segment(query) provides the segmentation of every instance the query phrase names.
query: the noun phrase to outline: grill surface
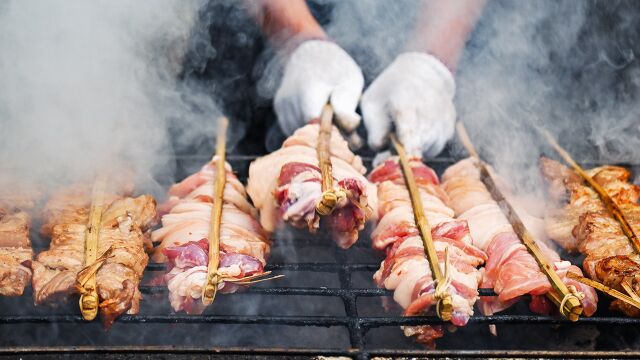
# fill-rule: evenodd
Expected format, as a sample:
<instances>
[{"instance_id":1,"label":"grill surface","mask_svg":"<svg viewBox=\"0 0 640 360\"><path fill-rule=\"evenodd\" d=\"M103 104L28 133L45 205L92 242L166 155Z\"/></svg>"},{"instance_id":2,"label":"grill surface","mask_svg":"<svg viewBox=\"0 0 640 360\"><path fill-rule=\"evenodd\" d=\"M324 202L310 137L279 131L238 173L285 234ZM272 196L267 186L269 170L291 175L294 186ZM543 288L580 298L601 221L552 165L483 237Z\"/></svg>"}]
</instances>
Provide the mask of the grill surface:
<instances>
[{"instance_id":1,"label":"grill surface","mask_svg":"<svg viewBox=\"0 0 640 360\"><path fill-rule=\"evenodd\" d=\"M607 312L608 300L602 296L596 316L571 323L560 317L530 315L525 300L503 314L492 316L473 315L468 325L438 341L438 350L426 350L403 336L399 326L442 323L434 316L405 318L394 304L390 292L376 288L371 279L372 274L378 269L382 256L370 249L369 228L351 250L339 250L323 233L313 237L301 231L286 230L276 235L267 269L286 275L284 279L259 284L239 293L219 296L201 317L172 313L167 299L167 288L149 285L149 281L164 272L163 264L149 264L141 287L144 297L140 314L136 316L125 315L118 319L111 331L104 331L99 322L85 323L78 312L76 300L55 309L32 306L30 292L21 298L0 298L0 355L20 354L37 358L65 354L118 358L124 355L153 356L159 354L258 354L269 356L343 355L364 358L375 356L533 357L640 357L638 319L621 317ZM179 161L179 179L196 170L206 159L186 156ZM232 156L228 160L244 182L252 156ZM442 158L429 163L439 173L453 162L451 158ZM498 337L490 336L488 324L497 324ZM35 239L34 247L47 247L44 239ZM481 289L480 296L493 295L491 290ZM576 264L580 259L570 259Z\"/></svg>"}]
</instances>

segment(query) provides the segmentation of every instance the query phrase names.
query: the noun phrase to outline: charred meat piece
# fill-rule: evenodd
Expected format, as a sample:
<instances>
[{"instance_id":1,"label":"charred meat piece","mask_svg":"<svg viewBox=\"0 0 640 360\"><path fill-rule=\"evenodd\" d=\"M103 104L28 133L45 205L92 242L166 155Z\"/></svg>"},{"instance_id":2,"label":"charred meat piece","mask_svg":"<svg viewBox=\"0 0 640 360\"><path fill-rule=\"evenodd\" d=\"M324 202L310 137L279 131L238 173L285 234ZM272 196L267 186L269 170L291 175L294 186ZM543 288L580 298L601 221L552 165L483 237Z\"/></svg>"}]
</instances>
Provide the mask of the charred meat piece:
<instances>
[{"instance_id":1,"label":"charred meat piece","mask_svg":"<svg viewBox=\"0 0 640 360\"><path fill-rule=\"evenodd\" d=\"M320 219L315 210L316 205L322 196L321 177L316 150L319 128L318 124L310 124L298 130L285 141L282 148L266 156L259 158L250 165L247 192L260 213L260 221L264 229L269 233L274 232L282 221L286 222L297 228L307 228L312 232L316 232L320 226ZM360 158L350 151L347 143L335 127L331 137L330 149L334 183L347 191L347 196L326 219L335 240L340 247L347 248L356 242L360 231L364 228L365 223L375 211L377 201L375 187L363 175L366 171Z\"/></svg>"},{"instance_id":2,"label":"charred meat piece","mask_svg":"<svg viewBox=\"0 0 640 360\"><path fill-rule=\"evenodd\" d=\"M145 242L149 241L146 232L154 223L156 208L155 200L149 194L132 199L112 192L107 194L101 221L97 253L99 257L109 252L105 262L99 268L96 274L97 288L100 301L99 307L105 324L108 328L118 316L125 312L132 314L138 313L141 296L138 286L149 258L145 251ZM85 234L87 225L89 208L91 204L90 187L84 186L78 186L62 191L52 197L45 208L45 226L43 230L51 236L51 248L40 253L32 263L34 296L36 305L48 304L52 305L69 299L70 295L78 293L77 279L79 273L89 265L84 263Z\"/></svg>"},{"instance_id":3,"label":"charred meat piece","mask_svg":"<svg viewBox=\"0 0 640 360\"><path fill-rule=\"evenodd\" d=\"M432 312L437 302L435 295L435 284L416 223L409 193L405 185L398 158L392 158L375 168L370 175L370 179L377 184L379 204L379 222L372 234L373 248L385 251L386 257L380 268L374 275L374 280L379 287L394 291L394 299L404 310L406 316L421 315ZM478 287L482 278L481 273L477 268L487 260L485 253L472 245L467 221L453 219L454 211L444 203L449 200L440 186L435 172L417 159L412 159L411 164L425 209L427 219L432 229L432 236L439 260L439 265L443 270L446 250L451 264L451 284L447 289L453 299L453 315L451 324L464 327L473 313L473 307L478 297ZM404 327L405 335L414 337L419 342L432 347L436 339L443 336L442 326L425 325Z\"/></svg>"},{"instance_id":4,"label":"charred meat piece","mask_svg":"<svg viewBox=\"0 0 640 360\"><path fill-rule=\"evenodd\" d=\"M564 239L571 239L573 246L569 250L576 250L585 255L583 267L589 277L622 292L627 292L619 285L625 281L640 295L640 256L634 250L628 239L624 234L620 225L604 206L596 193L575 172L554 160L542 158L539 164L543 175L549 184L549 192L554 204L553 216L546 217L546 229L562 229L562 231L549 232L549 236L563 246L568 242ZM602 186L620 208L636 234L640 232L640 207L638 203L640 196L640 187L629 183L632 174L626 169L616 166L601 166L586 171L598 184ZM640 311L617 300L611 304L611 308L631 316L640 316Z\"/></svg>"},{"instance_id":5,"label":"charred meat piece","mask_svg":"<svg viewBox=\"0 0 640 360\"><path fill-rule=\"evenodd\" d=\"M504 310L517 301L523 295L529 294L533 297L529 308L535 312L548 312L551 308L544 297L546 293L554 290L537 263L521 242L497 203L493 199L481 180L479 171L471 159L465 159L449 167L443 175L443 187L449 196L451 205L456 211L457 217L468 221L474 245L486 252L488 259L485 266L481 287L494 289L498 296L480 298L480 310L485 314L492 314ZM542 238L541 220L529 215L524 209L516 208L518 214L534 237L541 250L565 284L574 286L585 295L583 302L583 314L590 316L595 312L597 305L597 296L593 289L566 277L566 271L581 273L580 269L561 259L557 253L546 245Z\"/></svg>"},{"instance_id":6,"label":"charred meat piece","mask_svg":"<svg viewBox=\"0 0 640 360\"><path fill-rule=\"evenodd\" d=\"M169 272L163 278L169 289L169 299L174 310L190 313L201 313L204 309L201 299L203 287L207 279L209 256L209 234L211 222L211 214L214 202L213 195L216 172L215 160L206 165L199 171L170 188L168 201L160 207L166 212L162 217L162 228L154 231L152 235L154 242L160 242L153 256L154 261L168 263ZM257 211L247 200L244 188L226 163L226 183L223 195L223 204L221 220L220 259L218 271L224 278L239 279L249 276L262 274L271 245L257 219ZM235 292L240 286L228 281L220 283L218 290L223 293Z\"/></svg>"}]
</instances>

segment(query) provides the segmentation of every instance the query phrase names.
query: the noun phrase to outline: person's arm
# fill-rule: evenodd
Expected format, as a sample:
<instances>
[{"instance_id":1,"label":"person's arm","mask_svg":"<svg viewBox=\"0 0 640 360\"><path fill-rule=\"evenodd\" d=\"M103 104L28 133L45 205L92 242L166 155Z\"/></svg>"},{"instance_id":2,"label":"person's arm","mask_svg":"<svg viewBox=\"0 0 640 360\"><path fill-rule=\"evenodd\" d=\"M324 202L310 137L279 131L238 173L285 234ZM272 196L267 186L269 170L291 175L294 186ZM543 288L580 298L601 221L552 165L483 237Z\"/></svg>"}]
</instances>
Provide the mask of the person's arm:
<instances>
[{"instance_id":1,"label":"person's arm","mask_svg":"<svg viewBox=\"0 0 640 360\"><path fill-rule=\"evenodd\" d=\"M351 131L357 127L361 118L356 112L357 105L364 86L364 78L358 64L339 46L329 40L327 35L310 12L304 0L244 0L250 12L269 40L277 47L287 60L281 83L274 97L274 107L281 129L289 135L299 127L319 116L324 105L328 102L333 106L338 125L347 131Z\"/></svg>"},{"instance_id":2,"label":"person's arm","mask_svg":"<svg viewBox=\"0 0 640 360\"><path fill-rule=\"evenodd\" d=\"M270 41L280 48L286 45L293 39L297 39L301 41L311 39L327 39L327 35L311 13L304 0L244 0L249 10L249 11Z\"/></svg>"},{"instance_id":3,"label":"person's arm","mask_svg":"<svg viewBox=\"0 0 640 360\"><path fill-rule=\"evenodd\" d=\"M446 65L450 70L454 72L467 40L483 10L486 0L430 0L423 4L418 24L408 44L408 50L423 52L433 55Z\"/></svg>"},{"instance_id":4,"label":"person's arm","mask_svg":"<svg viewBox=\"0 0 640 360\"><path fill-rule=\"evenodd\" d=\"M424 3L418 25L408 45L409 51L398 56L378 77L364 93L361 102L361 106L364 122L367 128L369 145L376 150L386 144L389 132L394 129L407 151L413 155L435 156L440 153L454 133L456 114L454 103L455 89L455 82L453 74L470 33L480 14L485 2L484 0L431 0Z\"/></svg>"}]
</instances>

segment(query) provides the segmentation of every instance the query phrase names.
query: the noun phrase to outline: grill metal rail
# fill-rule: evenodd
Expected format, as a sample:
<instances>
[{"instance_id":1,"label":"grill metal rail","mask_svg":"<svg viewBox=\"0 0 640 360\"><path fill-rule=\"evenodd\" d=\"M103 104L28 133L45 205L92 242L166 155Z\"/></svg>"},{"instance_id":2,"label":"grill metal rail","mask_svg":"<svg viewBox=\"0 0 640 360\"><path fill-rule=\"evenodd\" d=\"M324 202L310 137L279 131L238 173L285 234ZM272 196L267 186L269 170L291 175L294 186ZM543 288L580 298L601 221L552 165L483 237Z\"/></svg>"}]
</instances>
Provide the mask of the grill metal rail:
<instances>
[{"instance_id":1,"label":"grill metal rail","mask_svg":"<svg viewBox=\"0 0 640 360\"><path fill-rule=\"evenodd\" d=\"M180 314L148 314L144 312L145 305L159 298L166 302L167 287L148 285L148 279L142 283L141 290L145 297L140 307L144 310L138 315L123 315L117 321L118 326L129 324L201 324L203 331L212 324L279 325L298 327L340 327L348 329L349 347L337 348L331 342L322 348L236 347L197 347L186 345L121 345L115 344L88 346L63 345L57 346L22 346L4 341L14 325L24 325L39 326L77 323L79 329L87 325L80 315L71 309L61 314L48 312L44 310L32 311L28 309L17 314L0 313L0 355L17 354L72 354L76 353L111 354L135 353L140 354L168 353L181 354L208 354L212 352L224 354L260 354L268 356L293 355L342 355L364 359L374 356L435 356L467 358L482 357L599 357L634 358L640 357L640 347L629 347L623 351L618 349L564 350L541 348L528 350L498 349L487 349L472 343L466 348L427 350L418 345L407 348L384 347L372 348L366 337L372 329L388 327L400 333L399 325L443 324L436 316L402 317L398 311L391 311L385 316L373 316L362 314L358 300L364 298L390 298L392 293L353 278L352 274L361 273L371 274L378 269L381 257L370 255L367 261L355 262L348 256L349 252L338 249L329 238L315 241L308 236L292 241L293 246L306 243L321 244L331 247L336 262L277 262L266 265L268 270L293 274L297 272L321 273L337 276L340 285L331 287L281 286L276 281L253 286L240 293L225 295L229 297L257 296L322 297L339 299L344 307L344 315L243 315L206 314L197 316ZM539 316L526 313L511 313L490 316L474 315L469 322L469 327L477 324L515 325L522 326L543 325L551 331L558 327L578 328L584 325L606 330L615 327L635 327L640 324L640 319L623 317L606 311L607 301L600 301L598 314L590 318L583 317L575 324L559 316ZM239 175L246 175L249 162L255 157L245 156L232 157L228 158ZM439 173L453 160L445 158L431 164ZM184 166L185 175L207 160L194 158L191 165ZM365 232L354 248L367 251L369 246ZM152 263L147 268L147 272L161 274L165 265ZM480 296L490 296L495 295L491 289L480 289ZM0 310L8 299L0 297ZM445 334L445 338L455 338L459 334ZM274 247L279 246L276 238ZM524 342L527 335L522 334Z\"/></svg>"}]
</instances>

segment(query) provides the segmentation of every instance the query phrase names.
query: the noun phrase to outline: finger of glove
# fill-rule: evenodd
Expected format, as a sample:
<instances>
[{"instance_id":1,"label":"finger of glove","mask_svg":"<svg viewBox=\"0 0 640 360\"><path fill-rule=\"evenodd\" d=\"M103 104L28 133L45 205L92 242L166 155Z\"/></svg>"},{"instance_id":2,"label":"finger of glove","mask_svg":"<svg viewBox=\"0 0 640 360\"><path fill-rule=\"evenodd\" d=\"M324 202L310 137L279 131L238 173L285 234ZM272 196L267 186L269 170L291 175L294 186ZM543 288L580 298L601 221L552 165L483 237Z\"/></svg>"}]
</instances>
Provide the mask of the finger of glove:
<instances>
[{"instance_id":1,"label":"finger of glove","mask_svg":"<svg viewBox=\"0 0 640 360\"><path fill-rule=\"evenodd\" d=\"M298 104L294 96L285 95L280 89L276 94L274 101L274 109L276 113L279 125L284 133L288 135L292 134L300 125L304 124Z\"/></svg>"},{"instance_id":2,"label":"finger of glove","mask_svg":"<svg viewBox=\"0 0 640 360\"><path fill-rule=\"evenodd\" d=\"M335 87L331 95L331 104L335 112L337 121L340 127L346 131L351 132L359 125L361 118L356 112L356 110L364 84L364 78L360 72L358 76L348 80Z\"/></svg>"},{"instance_id":3,"label":"finger of glove","mask_svg":"<svg viewBox=\"0 0 640 360\"><path fill-rule=\"evenodd\" d=\"M403 144L408 155L421 157L425 144L430 144L435 141L434 132L432 131L424 131L422 124L418 123L420 120L418 114L415 110L401 110L396 112L394 120L399 139Z\"/></svg>"},{"instance_id":4,"label":"finger of glove","mask_svg":"<svg viewBox=\"0 0 640 360\"><path fill-rule=\"evenodd\" d=\"M443 150L447 143L453 136L455 129L456 110L453 103L445 101L445 98L437 101L438 103L443 105L438 113L430 113L431 123L437 131L434 141L431 143L425 143L424 151L425 157L435 157Z\"/></svg>"},{"instance_id":5,"label":"finger of glove","mask_svg":"<svg viewBox=\"0 0 640 360\"><path fill-rule=\"evenodd\" d=\"M388 134L391 127L391 119L381 101L377 101L377 99L368 97L364 95L361 104L361 108L365 125L368 133L368 144L373 149L379 149L386 143Z\"/></svg>"},{"instance_id":6,"label":"finger of glove","mask_svg":"<svg viewBox=\"0 0 640 360\"><path fill-rule=\"evenodd\" d=\"M306 87L298 97L299 105L301 112L301 121L305 124L314 119L319 117L325 104L327 103L331 92L331 87L324 84L316 83Z\"/></svg>"}]
</instances>

